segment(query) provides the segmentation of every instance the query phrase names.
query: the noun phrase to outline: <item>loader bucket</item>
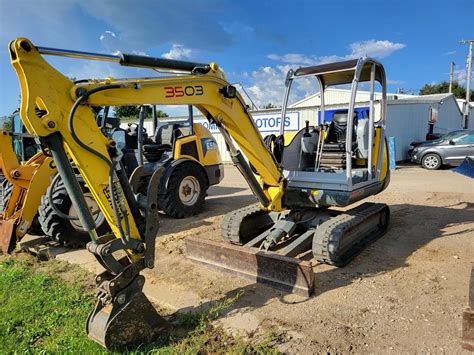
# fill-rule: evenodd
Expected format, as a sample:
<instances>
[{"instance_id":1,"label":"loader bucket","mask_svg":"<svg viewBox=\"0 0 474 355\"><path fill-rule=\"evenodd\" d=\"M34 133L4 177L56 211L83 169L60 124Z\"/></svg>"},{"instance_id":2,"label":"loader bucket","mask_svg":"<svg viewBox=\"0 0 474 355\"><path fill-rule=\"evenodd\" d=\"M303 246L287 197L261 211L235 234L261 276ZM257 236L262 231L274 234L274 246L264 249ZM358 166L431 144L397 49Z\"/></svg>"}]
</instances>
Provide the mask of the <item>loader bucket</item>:
<instances>
[{"instance_id":1,"label":"loader bucket","mask_svg":"<svg viewBox=\"0 0 474 355\"><path fill-rule=\"evenodd\" d=\"M163 330L167 327L167 323L157 312L154 307L142 291L144 281L144 277L140 275L134 281L111 300L110 303L105 304L99 299L87 322L87 332L89 337L111 351L118 351L122 352L136 347L142 345L149 344L158 337Z\"/></svg>"},{"instance_id":2,"label":"loader bucket","mask_svg":"<svg viewBox=\"0 0 474 355\"><path fill-rule=\"evenodd\" d=\"M15 228L15 221L4 220L0 220L0 251L6 254L11 252L14 248L16 243L16 237L14 236Z\"/></svg>"},{"instance_id":3,"label":"loader bucket","mask_svg":"<svg viewBox=\"0 0 474 355\"><path fill-rule=\"evenodd\" d=\"M232 274L288 292L294 293L305 296L310 296L313 290L314 280L314 275L311 262L296 259L270 252L266 252L260 251L256 248L245 247L233 245L228 243L195 237L188 237L186 240L186 255L189 259L212 268Z\"/></svg>"}]
</instances>

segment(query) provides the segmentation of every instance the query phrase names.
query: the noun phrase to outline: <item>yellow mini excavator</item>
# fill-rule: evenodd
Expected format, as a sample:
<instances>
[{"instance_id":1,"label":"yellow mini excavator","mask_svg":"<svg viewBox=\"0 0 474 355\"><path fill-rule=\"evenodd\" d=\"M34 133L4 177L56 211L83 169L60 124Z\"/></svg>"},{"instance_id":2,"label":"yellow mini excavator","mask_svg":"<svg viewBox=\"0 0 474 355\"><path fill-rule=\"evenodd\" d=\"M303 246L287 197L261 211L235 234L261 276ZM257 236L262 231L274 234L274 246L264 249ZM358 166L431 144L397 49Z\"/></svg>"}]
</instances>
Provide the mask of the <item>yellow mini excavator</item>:
<instances>
[{"instance_id":1,"label":"yellow mini excavator","mask_svg":"<svg viewBox=\"0 0 474 355\"><path fill-rule=\"evenodd\" d=\"M166 324L143 293L144 278L139 271L154 267L155 241L158 230L158 206L155 198L164 169L154 170L146 191L139 190L140 176L147 173L141 169L136 169L129 181L123 171L116 141L103 135L94 120L91 107L137 104L192 105L218 127L228 146L234 162L240 170L260 203L258 207L235 212L228 216L223 226L224 238L235 245L221 243L217 248L205 241L188 245L190 255L206 249L207 260L223 250L226 258L252 254L257 263L256 272L277 273L282 271L288 285L288 259L295 265L302 262L288 256L301 254L311 245L317 258L338 265L346 264L364 245L385 233L389 218L389 209L383 204L363 204L345 213L331 210L331 206L346 206L383 190L388 184L387 150L384 135L385 99L385 74L381 64L369 58L316 67L302 68L290 73L287 80L288 89L294 79L316 76L322 88L341 83L352 83L353 95L348 110L331 125L307 127L287 143L280 137L264 142L241 95L225 79L223 71L214 63L206 64L124 54L114 55L89 53L35 46L26 38L18 38L9 44L10 57L21 86L21 117L25 125L51 152L59 173L81 221L91 238L88 248L106 270L96 277L98 300L87 322L87 332L91 338L110 349L122 349L149 342L163 330ZM92 80L74 83L47 63L42 55L52 55L114 62L119 64L168 71L167 77ZM111 228L111 233L99 236L68 157L72 159L94 197ZM372 92L368 119L357 123L353 115L356 87L361 80L370 82ZM383 93L380 119L376 122L374 114L374 85L377 80L382 85ZM282 248L286 250L283 256L274 251ZM251 258L241 259L243 264L252 262Z\"/></svg>"}]
</instances>

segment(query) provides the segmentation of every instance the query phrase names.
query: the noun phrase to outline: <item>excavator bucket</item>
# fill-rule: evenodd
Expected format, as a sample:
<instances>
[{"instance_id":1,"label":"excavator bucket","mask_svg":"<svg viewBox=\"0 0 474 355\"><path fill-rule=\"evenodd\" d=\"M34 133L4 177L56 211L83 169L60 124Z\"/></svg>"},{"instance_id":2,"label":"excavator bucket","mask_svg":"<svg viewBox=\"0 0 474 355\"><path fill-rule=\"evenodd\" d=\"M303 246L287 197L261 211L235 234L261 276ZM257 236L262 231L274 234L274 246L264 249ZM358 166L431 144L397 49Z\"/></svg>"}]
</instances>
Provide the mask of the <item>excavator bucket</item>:
<instances>
[{"instance_id":1,"label":"excavator bucket","mask_svg":"<svg viewBox=\"0 0 474 355\"><path fill-rule=\"evenodd\" d=\"M14 232L15 230L15 221L9 220L1 220L0 218L0 251L1 251L6 254L12 252L10 251L14 248L15 242Z\"/></svg>"},{"instance_id":2,"label":"excavator bucket","mask_svg":"<svg viewBox=\"0 0 474 355\"><path fill-rule=\"evenodd\" d=\"M238 246L223 242L195 237L188 237L186 240L186 256L193 261L221 271L240 276L253 281L273 287L280 290L306 296L310 296L313 290L314 282L314 275L311 262L288 257L271 252L263 252L256 248Z\"/></svg>"},{"instance_id":3,"label":"excavator bucket","mask_svg":"<svg viewBox=\"0 0 474 355\"><path fill-rule=\"evenodd\" d=\"M140 275L128 286L107 303L99 299L87 322L87 332L89 337L111 351L124 351L144 344L148 344L155 340L167 326L167 322L158 314L154 307L145 295L142 290L144 282L144 277Z\"/></svg>"}]
</instances>

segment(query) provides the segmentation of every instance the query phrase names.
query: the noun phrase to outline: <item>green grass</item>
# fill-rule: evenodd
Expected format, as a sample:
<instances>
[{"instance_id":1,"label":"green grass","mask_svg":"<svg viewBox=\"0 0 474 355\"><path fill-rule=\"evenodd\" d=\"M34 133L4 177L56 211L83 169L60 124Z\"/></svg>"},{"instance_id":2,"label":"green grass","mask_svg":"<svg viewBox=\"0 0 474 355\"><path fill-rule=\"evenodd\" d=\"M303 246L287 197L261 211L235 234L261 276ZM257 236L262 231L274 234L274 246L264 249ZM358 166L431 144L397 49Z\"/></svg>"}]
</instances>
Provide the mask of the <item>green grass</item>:
<instances>
[{"instance_id":1,"label":"green grass","mask_svg":"<svg viewBox=\"0 0 474 355\"><path fill-rule=\"evenodd\" d=\"M94 295L91 285L92 275L86 273L77 267L57 261L39 262L23 255L0 259L0 353L18 353L106 353L103 348L88 339L85 330L86 319L94 304ZM274 341L271 333L260 343L250 343L238 337L232 337L218 327L214 327L211 322L222 314L241 294L237 295L202 312L178 314L170 331L163 335L153 344L133 350L131 353L144 354L161 354L228 353L237 354L260 353L276 353L270 346Z\"/></svg>"}]
</instances>

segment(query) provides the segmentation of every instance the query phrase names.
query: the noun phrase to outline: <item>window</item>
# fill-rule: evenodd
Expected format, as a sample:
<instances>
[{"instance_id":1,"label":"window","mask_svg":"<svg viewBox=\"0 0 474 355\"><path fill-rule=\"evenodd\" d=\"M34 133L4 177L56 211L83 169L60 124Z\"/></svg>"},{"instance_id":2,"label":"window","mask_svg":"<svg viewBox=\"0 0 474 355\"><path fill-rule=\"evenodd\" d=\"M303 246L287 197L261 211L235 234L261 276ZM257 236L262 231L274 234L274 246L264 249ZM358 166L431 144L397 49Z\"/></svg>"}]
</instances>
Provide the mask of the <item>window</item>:
<instances>
[{"instance_id":1,"label":"window","mask_svg":"<svg viewBox=\"0 0 474 355\"><path fill-rule=\"evenodd\" d=\"M463 135L460 137L455 138L454 141L457 142L455 143L460 145L463 144L474 144L474 133L469 133L464 135Z\"/></svg>"}]
</instances>

